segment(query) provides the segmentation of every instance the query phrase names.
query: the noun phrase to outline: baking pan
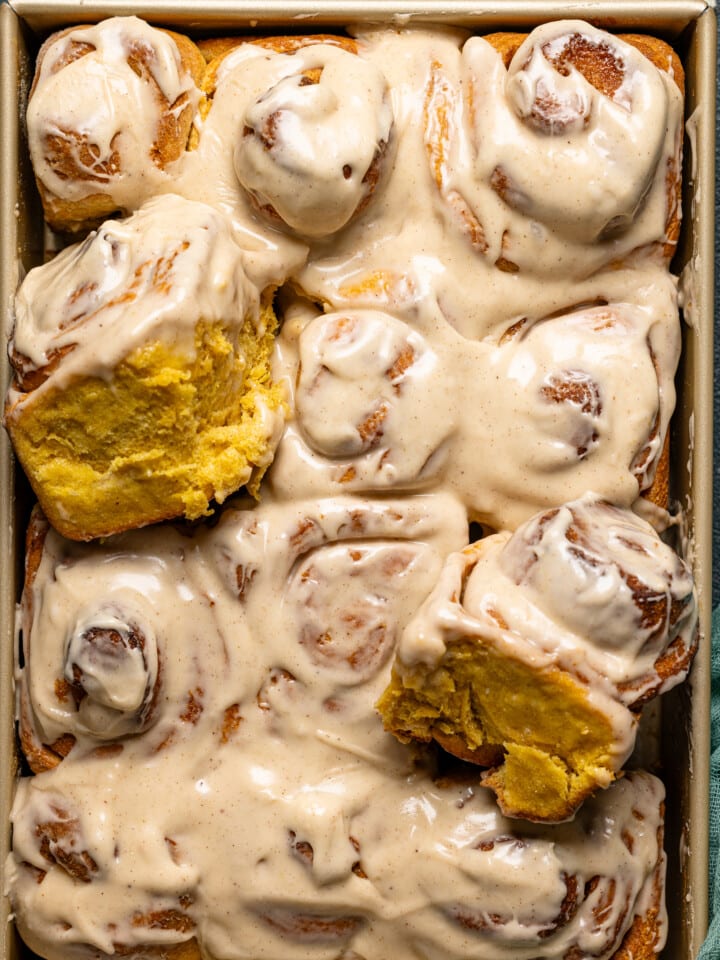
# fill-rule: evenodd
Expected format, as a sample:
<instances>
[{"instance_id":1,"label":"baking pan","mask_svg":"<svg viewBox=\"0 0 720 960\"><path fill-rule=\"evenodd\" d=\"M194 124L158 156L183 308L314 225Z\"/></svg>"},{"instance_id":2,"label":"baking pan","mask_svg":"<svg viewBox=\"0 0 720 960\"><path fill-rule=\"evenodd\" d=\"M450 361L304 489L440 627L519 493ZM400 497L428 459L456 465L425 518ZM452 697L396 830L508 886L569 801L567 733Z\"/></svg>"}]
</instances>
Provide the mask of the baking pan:
<instances>
[{"instance_id":1,"label":"baking pan","mask_svg":"<svg viewBox=\"0 0 720 960\"><path fill-rule=\"evenodd\" d=\"M552 18L582 18L611 30L647 30L673 43L684 62L687 83L683 231L673 271L681 276L684 351L678 375L678 403L673 421L671 495L683 509L685 550L693 562L700 603L700 647L689 682L663 697L644 725L643 760L657 761L668 792L667 832L669 937L664 960L691 960L696 956L707 927L708 814L711 576L713 318L713 230L716 27L715 9L698 0L581 3L562 0L529 4L513 0L424 0L373 0L372 5L356 0L270 0L240 3L229 0L205 0L201 9L183 0L104 2L14 0L0 6L0 319L4 345L10 332L12 296L25 271L43 260L47 237L26 151L23 120L36 50L47 34L65 25L94 22L109 16L135 14L161 26L176 27L196 36L221 32L298 28L307 31L371 21L397 25L412 21L453 23L481 33L505 28L525 30ZM32 500L28 487L14 461L6 433L0 432L0 759L0 863L5 863L10 841L9 812L19 762L15 747L13 673L16 604L22 587L24 527ZM15 936L4 897L0 917L0 960L32 957ZM9 364L0 362L0 389L4 397L9 378Z\"/></svg>"}]
</instances>

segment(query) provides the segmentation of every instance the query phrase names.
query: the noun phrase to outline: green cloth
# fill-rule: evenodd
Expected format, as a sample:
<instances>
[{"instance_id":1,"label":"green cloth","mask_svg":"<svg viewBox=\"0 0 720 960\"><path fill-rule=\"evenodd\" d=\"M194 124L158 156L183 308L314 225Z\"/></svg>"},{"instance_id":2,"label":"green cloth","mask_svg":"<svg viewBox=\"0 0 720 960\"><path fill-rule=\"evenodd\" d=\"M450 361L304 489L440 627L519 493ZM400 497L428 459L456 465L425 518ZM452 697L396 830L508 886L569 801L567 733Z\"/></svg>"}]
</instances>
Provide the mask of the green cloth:
<instances>
[{"instance_id":1,"label":"green cloth","mask_svg":"<svg viewBox=\"0 0 720 960\"><path fill-rule=\"evenodd\" d=\"M718 960L720 956L720 872L718 868L718 858L720 839L720 606L714 610L712 626L712 680L711 725L710 794L709 824L710 830L709 864L710 926L707 937L698 955L698 960Z\"/></svg>"}]
</instances>

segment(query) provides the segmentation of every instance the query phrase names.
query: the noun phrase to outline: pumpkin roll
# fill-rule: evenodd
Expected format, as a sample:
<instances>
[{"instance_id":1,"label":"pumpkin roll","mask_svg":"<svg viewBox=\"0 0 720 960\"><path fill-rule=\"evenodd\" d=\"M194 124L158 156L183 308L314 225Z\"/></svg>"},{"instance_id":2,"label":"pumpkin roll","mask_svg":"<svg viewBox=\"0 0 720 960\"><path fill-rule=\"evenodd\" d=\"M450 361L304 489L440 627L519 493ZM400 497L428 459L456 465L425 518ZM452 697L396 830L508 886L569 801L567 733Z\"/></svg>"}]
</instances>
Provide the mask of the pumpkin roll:
<instances>
[{"instance_id":1,"label":"pumpkin roll","mask_svg":"<svg viewBox=\"0 0 720 960\"><path fill-rule=\"evenodd\" d=\"M178 162L185 152L200 101L205 62L195 44L183 35L155 28L135 17L114 17L93 26L82 26L55 33L41 46L26 116L31 159L48 224L55 230L77 232L90 229L115 212L130 213L150 197L171 187Z\"/></svg>"},{"instance_id":2,"label":"pumpkin roll","mask_svg":"<svg viewBox=\"0 0 720 960\"><path fill-rule=\"evenodd\" d=\"M461 758L490 767L482 782L495 791L503 811L509 816L549 822L570 818L586 797L614 780L633 749L641 706L685 679L695 650L697 617L693 582L688 567L645 521L590 494L581 499L537 515L513 533L494 534L449 557L436 587L402 637L391 683L377 704L387 729L404 741L434 741Z\"/></svg>"},{"instance_id":3,"label":"pumpkin roll","mask_svg":"<svg viewBox=\"0 0 720 960\"><path fill-rule=\"evenodd\" d=\"M154 527L108 538L102 543L79 543L61 538L36 506L28 529L25 582L20 609L22 660L17 672L19 737L29 767L36 773L54 768L66 758L120 757L130 747L147 759L195 734L200 720L213 726L219 739L225 715L223 704L211 711L208 701L221 634L212 597L212 578L202 557L202 528L192 536L169 527ZM202 639L205 660L196 658L192 647Z\"/></svg>"},{"instance_id":4,"label":"pumpkin roll","mask_svg":"<svg viewBox=\"0 0 720 960\"><path fill-rule=\"evenodd\" d=\"M383 733L372 706L388 682L391 664L401 633L438 578L446 555L468 543L466 510L452 497L443 493L404 498L375 499L347 496L282 503L265 501L252 509L226 508L210 539L216 569L222 572L233 602L239 605L252 638L262 638L263 655L246 674L246 687L256 685L255 704L264 729L291 739L320 728L318 736L356 744L379 753L395 747Z\"/></svg>"},{"instance_id":5,"label":"pumpkin roll","mask_svg":"<svg viewBox=\"0 0 720 960\"><path fill-rule=\"evenodd\" d=\"M565 271L577 280L604 266L621 262L636 251L650 252L668 263L679 237L682 130L683 71L676 53L661 40L631 35L612 35L580 21L559 21L540 26L529 34L493 34L469 39L463 47L461 72L456 76L438 63L432 71L425 97L426 146L434 177L456 229L463 231L474 248L503 272L518 273Z\"/></svg>"},{"instance_id":6,"label":"pumpkin roll","mask_svg":"<svg viewBox=\"0 0 720 960\"><path fill-rule=\"evenodd\" d=\"M442 802L455 798L464 830L452 829L464 875L450 887L449 865L443 857L436 859L423 843L411 862L417 885L432 897L434 910L423 917L418 911L408 922L410 938L419 955L488 958L550 958L554 960L599 957L615 960L652 959L664 943L667 923L664 906L665 858L662 849L664 801L663 785L648 773L635 772L586 804L573 821L566 824L536 825L505 819L486 792L463 783L441 782L431 805L442 825L431 829L431 833L449 830ZM369 877L373 878L374 856L366 855L362 861Z\"/></svg>"},{"instance_id":7,"label":"pumpkin roll","mask_svg":"<svg viewBox=\"0 0 720 960\"><path fill-rule=\"evenodd\" d=\"M222 216L205 205L167 194L152 201L126 221L108 221L81 244L66 249L51 262L30 272L17 293L11 355L16 374L6 401L5 420L19 458L48 519L66 537L85 540L181 515L191 519L210 513L210 500L221 502L245 483L254 488L270 461L283 417L283 392L270 381L269 363L276 323L269 289L261 295L245 276L242 252Z\"/></svg>"},{"instance_id":8,"label":"pumpkin roll","mask_svg":"<svg viewBox=\"0 0 720 960\"><path fill-rule=\"evenodd\" d=\"M309 496L332 490L340 495L359 492L417 491L435 486L446 471L456 424L447 402L449 382L444 373L442 357L417 328L381 310L358 309L317 315L317 309L295 302L285 309L275 357L275 375L286 382L295 418L288 422L267 482L280 498Z\"/></svg>"},{"instance_id":9,"label":"pumpkin roll","mask_svg":"<svg viewBox=\"0 0 720 960\"><path fill-rule=\"evenodd\" d=\"M35 901L36 911L50 927L56 947L49 947L46 931L21 907L18 919L26 944L40 954L84 960L115 956L147 960L200 960L201 954L195 935L196 925L192 915L195 883L192 872L182 861L182 847L172 838L143 837L147 845L143 855L158 858L160 868L149 888L130 890L109 909L101 907L118 876L133 874L125 860L128 843L111 836L115 822L111 815L95 823L86 802L79 805L77 789L62 789L36 778L25 782L19 795L24 803L20 811L16 800L14 825L17 860L9 865L9 874L26 889L28 901ZM73 902L57 916L46 916L43 904L44 897L62 892ZM82 908L89 909L95 903L91 925L73 922ZM137 859L143 856L136 844Z\"/></svg>"},{"instance_id":10,"label":"pumpkin roll","mask_svg":"<svg viewBox=\"0 0 720 960\"><path fill-rule=\"evenodd\" d=\"M640 498L667 510L668 427L675 404L674 378L680 351L678 312L674 282L669 278L654 285L652 299L641 289L635 302L591 303L538 320L522 317L505 329L481 358L484 373L472 379L472 368L477 359L469 349L456 354L456 369L464 389L459 401L471 404L476 416L460 418L459 438L452 447L447 477L475 518L495 530L513 530L539 511L576 498L591 490L618 506L630 507ZM493 451L493 456L478 456L477 450Z\"/></svg>"},{"instance_id":11,"label":"pumpkin roll","mask_svg":"<svg viewBox=\"0 0 720 960\"><path fill-rule=\"evenodd\" d=\"M207 93L211 104L209 117L224 94L223 87L229 82L241 97L237 107L241 125L233 147L233 163L236 177L250 206L269 225L314 242L339 232L370 203L383 173L393 125L393 114L387 82L378 67L361 56L356 41L340 37L280 37L239 44L208 65Z\"/></svg>"}]
</instances>

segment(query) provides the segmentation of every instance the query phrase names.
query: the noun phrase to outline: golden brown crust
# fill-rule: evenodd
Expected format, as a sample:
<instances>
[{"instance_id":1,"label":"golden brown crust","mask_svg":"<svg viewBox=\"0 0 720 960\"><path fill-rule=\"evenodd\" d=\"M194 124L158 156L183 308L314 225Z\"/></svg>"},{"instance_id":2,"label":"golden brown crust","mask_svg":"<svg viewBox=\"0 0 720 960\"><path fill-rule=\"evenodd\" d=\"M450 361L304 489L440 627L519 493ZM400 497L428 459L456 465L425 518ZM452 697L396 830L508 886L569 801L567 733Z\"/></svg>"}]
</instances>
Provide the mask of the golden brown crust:
<instances>
[{"instance_id":1,"label":"golden brown crust","mask_svg":"<svg viewBox=\"0 0 720 960\"><path fill-rule=\"evenodd\" d=\"M358 43L354 39L340 35L322 34L312 34L310 35L293 35L258 37L231 37L201 40L198 46L208 65L203 87L206 93L211 97L216 85L218 71L224 59L239 47L248 44L262 47L279 54L291 55L304 48L319 44L325 44L338 47L356 55L359 49Z\"/></svg>"},{"instance_id":2,"label":"golden brown crust","mask_svg":"<svg viewBox=\"0 0 720 960\"><path fill-rule=\"evenodd\" d=\"M661 453L656 466L653 481L649 488L642 492L642 497L663 510L668 510L670 503L670 437L668 432L665 436Z\"/></svg>"},{"instance_id":3,"label":"golden brown crust","mask_svg":"<svg viewBox=\"0 0 720 960\"><path fill-rule=\"evenodd\" d=\"M474 749L470 748L464 739L459 735L446 733L436 728L432 733L432 739L447 752L458 759L483 767L491 767L501 762L504 751L502 745L484 744Z\"/></svg>"},{"instance_id":4,"label":"golden brown crust","mask_svg":"<svg viewBox=\"0 0 720 960\"><path fill-rule=\"evenodd\" d=\"M690 643L682 635L678 636L655 662L653 669L658 678L649 686L641 680L634 683L618 684L618 690L624 695L636 689L638 695L629 705L633 711L639 711L642 707L659 694L663 686L672 678L688 671L697 650L697 633L695 633Z\"/></svg>"},{"instance_id":5,"label":"golden brown crust","mask_svg":"<svg viewBox=\"0 0 720 960\"><path fill-rule=\"evenodd\" d=\"M51 744L45 744L37 734L32 719L32 708L24 677L19 688L19 735L22 751L32 771L38 773L54 768L68 754L75 741L70 734L61 737ZM45 540L51 526L40 507L36 505L32 512L26 535L25 580L22 601L22 645L26 665L30 657L31 635L30 625L33 619L33 587L42 558Z\"/></svg>"},{"instance_id":6,"label":"golden brown crust","mask_svg":"<svg viewBox=\"0 0 720 960\"><path fill-rule=\"evenodd\" d=\"M130 947L116 944L113 955L97 953L95 957L100 958L118 956L126 957L130 960L203 960L203 955L200 950L197 940L193 937L189 940L180 943L168 945L150 945L139 948L135 946Z\"/></svg>"},{"instance_id":7,"label":"golden brown crust","mask_svg":"<svg viewBox=\"0 0 720 960\"><path fill-rule=\"evenodd\" d=\"M443 191L447 173L446 168L447 158L450 154L452 101L453 97L452 87L439 62L435 61L430 65L430 78L426 91L423 106L423 124L425 131L425 147L432 174L439 190ZM450 190L447 195L447 201L458 226L468 238L473 248L482 254L487 252L488 246L484 228L463 196L456 190Z\"/></svg>"},{"instance_id":8,"label":"golden brown crust","mask_svg":"<svg viewBox=\"0 0 720 960\"><path fill-rule=\"evenodd\" d=\"M322 34L293 36L292 35L255 38L250 42L278 53L291 54L308 46L323 44L336 46L349 52L357 54L359 49L357 41L351 38L340 35Z\"/></svg>"},{"instance_id":9,"label":"golden brown crust","mask_svg":"<svg viewBox=\"0 0 720 960\"><path fill-rule=\"evenodd\" d=\"M656 960L662 932L660 917L662 907L663 889L662 880L656 879L653 889L653 897L652 902L646 913L635 917L617 952L613 955L613 960Z\"/></svg>"},{"instance_id":10,"label":"golden brown crust","mask_svg":"<svg viewBox=\"0 0 720 960\"><path fill-rule=\"evenodd\" d=\"M504 66L508 68L515 53L529 34L516 32L497 32L492 34L483 35L483 39L493 47L501 56Z\"/></svg>"}]
</instances>

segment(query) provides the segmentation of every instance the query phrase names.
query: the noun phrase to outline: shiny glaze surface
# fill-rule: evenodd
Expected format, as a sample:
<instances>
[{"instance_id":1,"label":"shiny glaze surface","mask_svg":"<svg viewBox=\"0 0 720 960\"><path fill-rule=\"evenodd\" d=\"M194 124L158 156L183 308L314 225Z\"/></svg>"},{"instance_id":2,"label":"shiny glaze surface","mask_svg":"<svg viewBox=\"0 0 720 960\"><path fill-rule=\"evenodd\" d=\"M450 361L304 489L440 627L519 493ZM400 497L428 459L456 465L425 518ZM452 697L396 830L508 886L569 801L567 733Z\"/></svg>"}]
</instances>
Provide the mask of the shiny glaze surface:
<instances>
[{"instance_id":1,"label":"shiny glaze surface","mask_svg":"<svg viewBox=\"0 0 720 960\"><path fill-rule=\"evenodd\" d=\"M665 861L658 847L662 787L646 774L631 775L586 804L573 823L546 829L503 820L488 792L466 783L444 783L385 732L374 710L404 629L436 585L446 558L467 546L469 520L510 532L538 511L593 491L619 507L630 507L651 483L673 406L679 343L676 283L667 271L668 169L678 162L682 101L674 82L627 45L575 21L562 29L594 46L611 44L621 83L606 97L573 68L563 76L548 65L561 46L559 25L539 28L508 70L489 42L443 28L360 31L355 54L323 43L288 53L243 43L217 63L205 90L210 108L196 120L197 141L166 176L130 176L135 186L118 204L127 213L163 192L208 204L232 232L243 277L259 291L283 285L274 375L288 386L289 419L259 503L226 510L218 526L188 535L163 526L87 546L69 545L50 531L23 605L26 665L19 675L21 721L38 745L72 734L72 749L50 770L20 782L15 808L15 851L6 873L20 927L29 945L48 958L88 957L196 938L213 959L341 960L611 957L632 918L650 905ZM17 327L14 345L38 368L49 358L42 334ZM40 77L34 96L47 113L59 101ZM343 156L326 148L350 125L357 129ZM112 73L118 48L104 26L98 51L109 45ZM167 98L177 92L169 60L162 60ZM187 220L168 205L170 235ZM551 131L534 104L551 101ZM110 348L121 352L131 337L129 324ZM624 676L642 668L628 650ZM105 333L89 326L88 350ZM202 275L199 315L208 308ZM87 244L102 247L105 226Z\"/></svg>"}]
</instances>

